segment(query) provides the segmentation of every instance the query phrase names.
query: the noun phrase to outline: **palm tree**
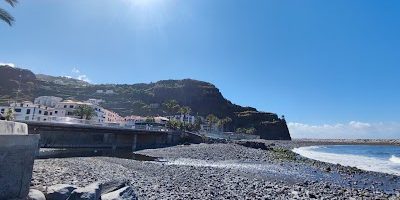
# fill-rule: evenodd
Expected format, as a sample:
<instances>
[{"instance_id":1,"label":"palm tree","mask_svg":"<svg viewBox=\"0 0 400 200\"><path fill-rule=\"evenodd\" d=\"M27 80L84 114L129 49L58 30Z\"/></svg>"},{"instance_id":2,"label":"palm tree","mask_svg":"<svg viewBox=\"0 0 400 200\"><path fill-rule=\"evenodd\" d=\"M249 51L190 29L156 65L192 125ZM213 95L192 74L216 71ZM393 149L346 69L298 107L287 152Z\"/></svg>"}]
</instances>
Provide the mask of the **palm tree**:
<instances>
[{"instance_id":1,"label":"palm tree","mask_svg":"<svg viewBox=\"0 0 400 200\"><path fill-rule=\"evenodd\" d=\"M218 117L214 116L216 115L210 114L206 117L206 119L208 123L209 128L210 130L208 131L211 131L213 125L217 123L219 121Z\"/></svg>"},{"instance_id":2,"label":"palm tree","mask_svg":"<svg viewBox=\"0 0 400 200\"><path fill-rule=\"evenodd\" d=\"M218 120L218 126L223 130L221 131L225 131L225 125L231 123L232 121L233 120L229 117L225 117L225 118Z\"/></svg>"},{"instance_id":3,"label":"palm tree","mask_svg":"<svg viewBox=\"0 0 400 200\"><path fill-rule=\"evenodd\" d=\"M89 120L96 114L94 109L90 106L86 105L81 105L83 106L79 106L74 112L74 115L78 116L80 119L84 119Z\"/></svg>"},{"instance_id":4,"label":"palm tree","mask_svg":"<svg viewBox=\"0 0 400 200\"><path fill-rule=\"evenodd\" d=\"M13 25L11 24L15 21L14 17L5 10L1 8L0 9L0 19L2 20L11 26ZM6 0L4 1L13 7L15 7L15 6L18 2L18 0Z\"/></svg>"},{"instance_id":5,"label":"palm tree","mask_svg":"<svg viewBox=\"0 0 400 200\"><path fill-rule=\"evenodd\" d=\"M5 115L5 120L9 121L13 121L14 119L14 111L12 109L8 109Z\"/></svg>"}]
</instances>

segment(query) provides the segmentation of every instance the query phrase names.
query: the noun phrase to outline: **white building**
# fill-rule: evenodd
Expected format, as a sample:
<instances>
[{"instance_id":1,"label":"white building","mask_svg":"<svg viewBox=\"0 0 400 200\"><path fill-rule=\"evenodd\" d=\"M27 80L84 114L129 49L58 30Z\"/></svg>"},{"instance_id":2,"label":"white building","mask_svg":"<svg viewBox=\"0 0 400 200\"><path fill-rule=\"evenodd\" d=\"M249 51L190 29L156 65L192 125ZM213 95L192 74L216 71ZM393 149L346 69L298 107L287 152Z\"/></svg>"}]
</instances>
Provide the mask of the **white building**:
<instances>
[{"instance_id":1,"label":"white building","mask_svg":"<svg viewBox=\"0 0 400 200\"><path fill-rule=\"evenodd\" d=\"M101 94L114 94L116 93L112 90L96 90L96 93Z\"/></svg>"},{"instance_id":2,"label":"white building","mask_svg":"<svg viewBox=\"0 0 400 200\"><path fill-rule=\"evenodd\" d=\"M66 110L66 114L67 116L71 116L76 118L77 116L74 115L74 111L80 106L88 106L92 107L95 111L96 115L92 117L90 121L97 123L119 123L122 121L122 117L120 116L116 113L112 111L103 108L97 104L95 104L87 102L74 101L70 100L66 100L66 101L61 102L56 105L56 108L60 109L64 109Z\"/></svg>"},{"instance_id":3,"label":"white building","mask_svg":"<svg viewBox=\"0 0 400 200\"><path fill-rule=\"evenodd\" d=\"M190 124L194 124L196 119L196 117L191 115L176 115L172 116L168 116L166 117L170 120L174 120L179 121L183 123Z\"/></svg>"},{"instance_id":4,"label":"white building","mask_svg":"<svg viewBox=\"0 0 400 200\"><path fill-rule=\"evenodd\" d=\"M130 128L145 130L149 130L164 131L166 130L166 125L169 120L168 118L164 117L146 117L131 115L133 116L128 116L124 118L123 123L124 126Z\"/></svg>"},{"instance_id":5,"label":"white building","mask_svg":"<svg viewBox=\"0 0 400 200\"><path fill-rule=\"evenodd\" d=\"M35 99L35 103L30 102L28 101L20 103L13 103L8 106L0 106L0 113L5 116L9 110L12 110L14 119L20 121L37 121L75 123L80 123L96 125L106 125L119 126L124 122L124 118L112 111L106 109L98 105L103 100L95 99L89 99L88 101L84 102L69 100L62 101L62 99L58 97L47 96L43 96ZM75 110L81 106L89 106L93 108L95 112L95 114L90 120L80 119L80 116L75 116Z\"/></svg>"},{"instance_id":6,"label":"white building","mask_svg":"<svg viewBox=\"0 0 400 200\"><path fill-rule=\"evenodd\" d=\"M96 105L101 105L99 104L105 102L101 99L90 99L84 102L89 103Z\"/></svg>"},{"instance_id":7,"label":"white building","mask_svg":"<svg viewBox=\"0 0 400 200\"><path fill-rule=\"evenodd\" d=\"M4 106L0 107L0 113L4 115L9 111L7 110L13 110L13 115L15 119L15 120L22 121L56 121L58 117L65 117L65 111L61 109L58 109L49 107L42 105L35 104L31 102L27 101L26 101L22 103L13 103L9 106Z\"/></svg>"},{"instance_id":8,"label":"white building","mask_svg":"<svg viewBox=\"0 0 400 200\"><path fill-rule=\"evenodd\" d=\"M58 103L62 101L63 99L59 97L49 96L40 96L42 97L35 98L34 103L34 104L47 106L50 107L55 107Z\"/></svg>"},{"instance_id":9,"label":"white building","mask_svg":"<svg viewBox=\"0 0 400 200\"><path fill-rule=\"evenodd\" d=\"M112 90L107 90L106 89L105 94L114 94L114 91Z\"/></svg>"}]
</instances>

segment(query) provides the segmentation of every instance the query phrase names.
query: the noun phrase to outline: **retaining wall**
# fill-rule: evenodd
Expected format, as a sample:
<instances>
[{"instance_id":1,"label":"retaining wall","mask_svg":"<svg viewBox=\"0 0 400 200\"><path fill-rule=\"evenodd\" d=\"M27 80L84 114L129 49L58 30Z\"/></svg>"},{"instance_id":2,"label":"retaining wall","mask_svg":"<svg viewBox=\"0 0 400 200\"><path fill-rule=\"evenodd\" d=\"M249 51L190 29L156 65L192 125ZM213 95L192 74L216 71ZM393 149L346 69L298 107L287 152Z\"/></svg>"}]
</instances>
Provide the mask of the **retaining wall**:
<instances>
[{"instance_id":1,"label":"retaining wall","mask_svg":"<svg viewBox=\"0 0 400 200\"><path fill-rule=\"evenodd\" d=\"M28 135L28 128L26 124L6 121L0 121L0 199L25 199L29 191L32 174L34 159L38 151L38 144L40 136L38 135Z\"/></svg>"}]
</instances>

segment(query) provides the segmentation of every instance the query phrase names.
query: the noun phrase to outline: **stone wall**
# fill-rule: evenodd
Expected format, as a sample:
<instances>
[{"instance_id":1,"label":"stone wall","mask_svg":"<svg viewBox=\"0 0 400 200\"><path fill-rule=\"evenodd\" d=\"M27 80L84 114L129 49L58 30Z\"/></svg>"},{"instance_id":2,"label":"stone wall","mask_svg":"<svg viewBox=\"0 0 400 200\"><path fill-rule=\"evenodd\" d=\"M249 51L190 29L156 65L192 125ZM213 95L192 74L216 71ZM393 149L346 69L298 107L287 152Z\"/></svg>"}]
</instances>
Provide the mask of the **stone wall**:
<instances>
[{"instance_id":1,"label":"stone wall","mask_svg":"<svg viewBox=\"0 0 400 200\"><path fill-rule=\"evenodd\" d=\"M15 122L7 121L1 121L0 119L0 134L26 134L24 135L28 134L28 128L27 124Z\"/></svg>"}]
</instances>

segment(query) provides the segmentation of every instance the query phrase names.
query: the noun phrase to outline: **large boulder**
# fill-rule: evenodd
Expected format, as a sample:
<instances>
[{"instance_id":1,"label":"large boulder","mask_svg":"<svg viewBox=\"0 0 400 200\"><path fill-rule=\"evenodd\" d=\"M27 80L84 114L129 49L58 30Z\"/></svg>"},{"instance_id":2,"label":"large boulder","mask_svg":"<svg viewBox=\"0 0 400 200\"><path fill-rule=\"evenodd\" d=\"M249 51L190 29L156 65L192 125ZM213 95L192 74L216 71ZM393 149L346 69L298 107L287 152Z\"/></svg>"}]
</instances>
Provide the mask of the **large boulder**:
<instances>
[{"instance_id":1,"label":"large boulder","mask_svg":"<svg viewBox=\"0 0 400 200\"><path fill-rule=\"evenodd\" d=\"M114 181L109 181L102 184L101 195L108 193L118 190L124 187L129 185L130 184L129 181L125 180L112 180Z\"/></svg>"},{"instance_id":2,"label":"large boulder","mask_svg":"<svg viewBox=\"0 0 400 200\"><path fill-rule=\"evenodd\" d=\"M103 200L137 200L137 197L133 189L129 186L125 186L125 187L119 189L115 191L102 195L101 198Z\"/></svg>"},{"instance_id":3,"label":"large boulder","mask_svg":"<svg viewBox=\"0 0 400 200\"><path fill-rule=\"evenodd\" d=\"M46 192L46 196L47 200L64 200L68 199L68 198L75 189L77 189L77 187L72 185L64 184L56 184L58 185L54 185L47 188Z\"/></svg>"},{"instance_id":4,"label":"large boulder","mask_svg":"<svg viewBox=\"0 0 400 200\"><path fill-rule=\"evenodd\" d=\"M30 189L27 197L27 200L46 200L46 198L44 194L40 191L35 189Z\"/></svg>"},{"instance_id":5,"label":"large boulder","mask_svg":"<svg viewBox=\"0 0 400 200\"><path fill-rule=\"evenodd\" d=\"M99 200L101 197L101 188L102 188L100 183L94 183L84 187L75 189L71 194L68 200Z\"/></svg>"}]
</instances>

